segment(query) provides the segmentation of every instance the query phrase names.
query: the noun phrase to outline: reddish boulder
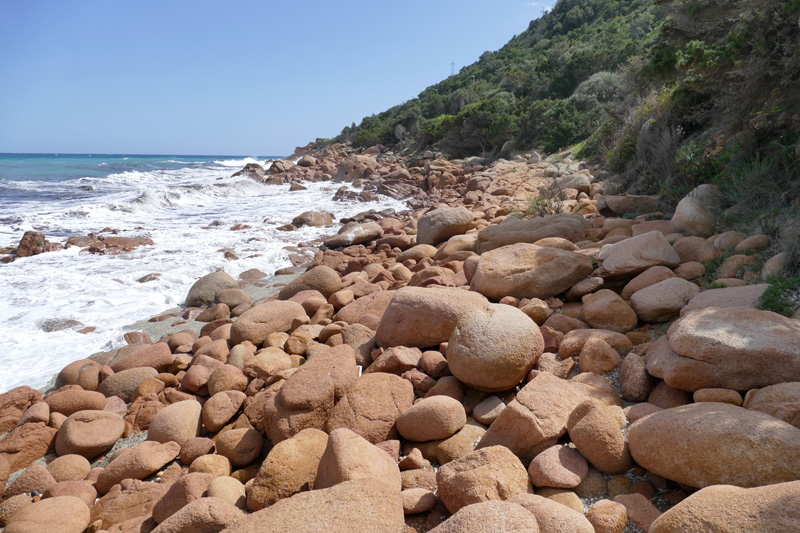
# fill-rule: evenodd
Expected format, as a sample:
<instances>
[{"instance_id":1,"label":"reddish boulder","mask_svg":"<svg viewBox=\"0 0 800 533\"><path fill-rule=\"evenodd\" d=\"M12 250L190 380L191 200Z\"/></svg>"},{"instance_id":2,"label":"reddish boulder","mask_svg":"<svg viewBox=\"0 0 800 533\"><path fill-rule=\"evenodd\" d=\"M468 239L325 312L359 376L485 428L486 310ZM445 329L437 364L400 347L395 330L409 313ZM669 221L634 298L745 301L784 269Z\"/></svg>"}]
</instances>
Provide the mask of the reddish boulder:
<instances>
[{"instance_id":1,"label":"reddish boulder","mask_svg":"<svg viewBox=\"0 0 800 533\"><path fill-rule=\"evenodd\" d=\"M56 436L57 430L40 422L27 423L17 427L0 440L0 456L8 462L11 473L26 467L34 461L44 456L52 446Z\"/></svg>"},{"instance_id":2,"label":"reddish boulder","mask_svg":"<svg viewBox=\"0 0 800 533\"><path fill-rule=\"evenodd\" d=\"M125 423L120 415L106 411L89 410L85 411L79 411L69 416L60 427L55 443L56 452L60 455L78 454L89 459L93 459L112 446L122 436L125 429Z\"/></svg>"},{"instance_id":3,"label":"reddish boulder","mask_svg":"<svg viewBox=\"0 0 800 533\"><path fill-rule=\"evenodd\" d=\"M22 415L30 406L41 401L42 397L40 392L27 386L21 386L13 389L0 395L0 434L7 432L16 426Z\"/></svg>"}]
</instances>

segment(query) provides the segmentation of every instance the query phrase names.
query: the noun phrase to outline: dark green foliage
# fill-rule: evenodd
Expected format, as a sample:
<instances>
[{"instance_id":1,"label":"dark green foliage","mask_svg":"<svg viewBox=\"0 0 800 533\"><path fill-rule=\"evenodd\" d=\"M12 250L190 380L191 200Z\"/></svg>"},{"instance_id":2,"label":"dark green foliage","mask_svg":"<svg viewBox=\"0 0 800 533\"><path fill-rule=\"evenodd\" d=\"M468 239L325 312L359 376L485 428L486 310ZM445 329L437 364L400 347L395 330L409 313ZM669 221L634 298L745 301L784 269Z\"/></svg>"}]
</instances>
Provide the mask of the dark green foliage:
<instances>
[{"instance_id":1,"label":"dark green foliage","mask_svg":"<svg viewBox=\"0 0 800 533\"><path fill-rule=\"evenodd\" d=\"M478 61L438 84L426 89L416 98L379 114L364 118L360 124L345 128L336 140L351 141L357 146L384 144L409 143L417 148L436 147L453 156L496 154L506 141L515 139L520 146L541 147L548 151L556 151L586 138L607 118L608 108L622 101L620 81L613 72L634 56L644 54L654 39L661 16L651 0L560 0L551 12L532 22L526 30L498 51L484 53Z\"/></svg>"},{"instance_id":2,"label":"dark green foliage","mask_svg":"<svg viewBox=\"0 0 800 533\"><path fill-rule=\"evenodd\" d=\"M696 185L712 182L721 188L725 202L718 214L725 228L768 234L793 253L791 262L800 270L800 244L787 244L800 242L800 155L800 0L559 0L551 12L530 23L529 28L496 52L485 52L477 62L420 93L419 97L345 128L337 140L352 141L359 146L402 143L409 150L434 147L452 156L497 156L505 142L513 139L517 149L540 148L552 153L573 145L576 156L600 161L616 174L605 188L643 194L660 194L662 211L667 212Z\"/></svg>"},{"instance_id":3,"label":"dark green foliage","mask_svg":"<svg viewBox=\"0 0 800 533\"><path fill-rule=\"evenodd\" d=\"M721 256L702 263L706 270L705 275L701 278L698 281L702 289L715 288L717 287L712 287L713 283L717 278L717 273L724 261L733 255L733 250L731 249L722 253Z\"/></svg>"},{"instance_id":4,"label":"dark green foliage","mask_svg":"<svg viewBox=\"0 0 800 533\"><path fill-rule=\"evenodd\" d=\"M772 277L767 280L770 286L763 294L759 303L759 309L771 311L791 318L800 308L800 278Z\"/></svg>"}]
</instances>

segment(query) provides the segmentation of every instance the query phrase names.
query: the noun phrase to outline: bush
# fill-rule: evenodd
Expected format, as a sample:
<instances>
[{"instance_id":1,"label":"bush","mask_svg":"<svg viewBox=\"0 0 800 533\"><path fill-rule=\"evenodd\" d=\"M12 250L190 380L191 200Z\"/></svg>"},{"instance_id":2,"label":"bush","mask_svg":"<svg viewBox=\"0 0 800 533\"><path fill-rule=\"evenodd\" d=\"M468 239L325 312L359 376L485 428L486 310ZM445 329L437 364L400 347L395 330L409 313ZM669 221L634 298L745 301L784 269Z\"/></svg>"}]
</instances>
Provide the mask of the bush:
<instances>
[{"instance_id":1,"label":"bush","mask_svg":"<svg viewBox=\"0 0 800 533\"><path fill-rule=\"evenodd\" d=\"M528 197L528 204L526 210L518 214L519 218L530 215L542 217L558 214L563 212L563 202L560 191L553 182L550 188L544 191L540 191L540 194L535 196L532 195Z\"/></svg>"},{"instance_id":2,"label":"bush","mask_svg":"<svg viewBox=\"0 0 800 533\"><path fill-rule=\"evenodd\" d=\"M345 128L337 139L361 146L376 142L387 144L410 141L409 149L427 148L434 145L453 156L497 153L504 142L514 139L519 147L542 146L553 151L585 139L606 119L604 108L621 100L615 71L633 56L644 54L655 37L655 31L663 17L662 11L649 0L559 0L550 12L530 23L529 28L497 51L483 53L479 60L439 83L424 90L414 99L372 117L365 117L360 124ZM512 103L498 107L496 98ZM548 127L538 127L535 122L544 119Z\"/></svg>"},{"instance_id":3,"label":"bush","mask_svg":"<svg viewBox=\"0 0 800 533\"><path fill-rule=\"evenodd\" d=\"M791 318L800 308L800 278L796 277L791 278L781 277L772 277L767 280L770 285L762 295L759 304L759 309L771 311Z\"/></svg>"},{"instance_id":4,"label":"bush","mask_svg":"<svg viewBox=\"0 0 800 533\"><path fill-rule=\"evenodd\" d=\"M621 102L623 94L622 80L620 74L606 71L601 71L593 75L579 85L568 100L579 109L585 113L601 106Z\"/></svg>"}]
</instances>

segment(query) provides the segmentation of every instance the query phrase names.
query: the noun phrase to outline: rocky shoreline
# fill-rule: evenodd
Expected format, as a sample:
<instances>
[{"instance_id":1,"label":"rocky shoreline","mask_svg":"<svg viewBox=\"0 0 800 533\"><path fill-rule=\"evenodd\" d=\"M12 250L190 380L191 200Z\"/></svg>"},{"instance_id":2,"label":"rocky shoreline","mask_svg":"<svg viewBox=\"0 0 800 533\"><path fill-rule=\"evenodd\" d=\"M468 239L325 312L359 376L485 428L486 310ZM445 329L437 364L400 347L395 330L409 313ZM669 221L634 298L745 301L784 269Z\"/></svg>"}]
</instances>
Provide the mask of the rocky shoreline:
<instances>
[{"instance_id":1,"label":"rocky shoreline","mask_svg":"<svg viewBox=\"0 0 800 533\"><path fill-rule=\"evenodd\" d=\"M183 306L136 324L124 347L75 361L60 372L50 392L18 387L0 396L0 525L6 533L332 531L651 531L788 531L800 529L800 321L757 309L768 276L780 270L786 256L771 253L769 237L716 231L717 194L713 187L701 186L681 201L670 219L661 214L657 197L605 194L604 172L560 154L545 159L534 153L489 163L478 158L448 161L429 152L410 159L375 148L362 151L337 144L318 151L299 150L296 159L245 167L240 174L270 185L330 180L349 184L336 191L336 199L368 202L379 193L408 201L409 211L367 211L344 221L338 233L297 247L319 249L266 285L264 272L210 273L194 283ZM326 226L333 221L329 213L307 211L282 229L289 232L304 224ZM43 237L29 236L24 249L48 251Z\"/></svg>"}]
</instances>

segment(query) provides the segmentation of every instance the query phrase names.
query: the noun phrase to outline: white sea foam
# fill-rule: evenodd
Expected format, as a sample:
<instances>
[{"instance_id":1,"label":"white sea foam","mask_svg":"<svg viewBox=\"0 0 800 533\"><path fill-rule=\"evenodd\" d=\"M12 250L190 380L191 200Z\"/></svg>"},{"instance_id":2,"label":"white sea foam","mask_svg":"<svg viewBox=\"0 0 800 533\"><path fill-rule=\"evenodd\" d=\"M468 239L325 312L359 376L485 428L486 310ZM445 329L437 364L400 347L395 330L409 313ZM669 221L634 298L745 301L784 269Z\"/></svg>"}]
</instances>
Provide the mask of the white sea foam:
<instances>
[{"instance_id":1,"label":"white sea foam","mask_svg":"<svg viewBox=\"0 0 800 533\"><path fill-rule=\"evenodd\" d=\"M260 160L250 157L242 159L228 160L218 160L213 162L217 165L228 167L235 167L240 168L249 163L254 163L261 164Z\"/></svg>"},{"instance_id":2,"label":"white sea foam","mask_svg":"<svg viewBox=\"0 0 800 533\"><path fill-rule=\"evenodd\" d=\"M280 232L275 229L306 209L331 210L339 219L367 209L404 208L403 203L386 198L378 202L356 204L335 202L330 199L340 184L322 183L308 184L308 191L289 192L289 186L266 186L246 178L231 178L232 170L218 167L145 172L126 172L103 178L84 178L47 185L74 193L66 199L12 206L3 213L13 224L0 224L0 245L17 243L26 230L35 229L60 240L69 235L83 235L109 227L121 230L121 236L144 235L156 243L118 256L81 254L78 247L21 259L0 267L0 376L0 393L22 384L41 386L68 362L123 344L124 326L180 304L195 279L217 269L235 275L255 267L269 274L290 264L285 247L337 229L304 228L294 232ZM73 329L51 332L42 331L41 322L52 319L70 319L97 330L84 336ZM147 283L138 283L137 279L157 271L162 277ZM240 259L228 262L221 249L233 249ZM75 190L86 191L87 185L95 189L75 199ZM230 231L235 224L249 224L249 229ZM248 159L224 166L242 166Z\"/></svg>"}]
</instances>

